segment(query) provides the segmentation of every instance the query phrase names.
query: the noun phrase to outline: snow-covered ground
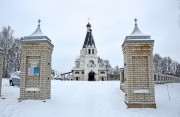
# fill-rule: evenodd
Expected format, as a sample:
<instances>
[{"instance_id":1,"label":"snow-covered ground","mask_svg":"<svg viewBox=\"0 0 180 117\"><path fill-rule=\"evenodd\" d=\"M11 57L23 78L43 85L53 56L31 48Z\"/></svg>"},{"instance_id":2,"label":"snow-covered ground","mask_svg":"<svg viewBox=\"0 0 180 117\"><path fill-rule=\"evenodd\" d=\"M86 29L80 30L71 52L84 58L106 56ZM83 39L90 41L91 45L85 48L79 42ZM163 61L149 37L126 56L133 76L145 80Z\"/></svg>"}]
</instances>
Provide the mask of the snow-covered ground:
<instances>
[{"instance_id":1,"label":"snow-covered ground","mask_svg":"<svg viewBox=\"0 0 180 117\"><path fill-rule=\"evenodd\" d=\"M180 117L180 84L170 84L156 85L156 99L157 109L148 109L150 108L140 109L137 108L133 109L127 109L124 100L124 93L119 89L120 85L119 81L90 82L82 81L66 81L52 80L52 95L51 93L52 98L49 100L45 100L45 102L38 100L26 100L18 103L19 92L19 88L14 86L15 87L9 86L8 79L3 79L2 88L2 96L0 100L0 117ZM168 87L169 93L169 97L167 89Z\"/></svg>"}]
</instances>

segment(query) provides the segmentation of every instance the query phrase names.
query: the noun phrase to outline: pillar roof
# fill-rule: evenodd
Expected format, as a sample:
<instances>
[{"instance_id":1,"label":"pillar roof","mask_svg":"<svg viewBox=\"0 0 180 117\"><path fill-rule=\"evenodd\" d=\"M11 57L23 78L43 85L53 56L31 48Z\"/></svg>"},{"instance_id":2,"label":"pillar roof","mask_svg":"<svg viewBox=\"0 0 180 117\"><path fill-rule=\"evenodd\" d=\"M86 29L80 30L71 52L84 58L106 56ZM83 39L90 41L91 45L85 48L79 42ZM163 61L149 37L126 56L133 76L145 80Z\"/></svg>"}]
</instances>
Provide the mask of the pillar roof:
<instances>
[{"instance_id":1,"label":"pillar roof","mask_svg":"<svg viewBox=\"0 0 180 117\"><path fill-rule=\"evenodd\" d=\"M30 35L29 36L25 36L23 40L22 38L22 41L40 41L45 40L51 42L51 41L48 37L43 34L41 30L40 25L41 20L39 18L38 22L38 26L36 30Z\"/></svg>"},{"instance_id":2,"label":"pillar roof","mask_svg":"<svg viewBox=\"0 0 180 117\"><path fill-rule=\"evenodd\" d=\"M141 32L142 31L138 28L137 24L137 20L135 17L134 22L135 20L135 26L133 32L128 36L126 36L125 40L140 40L147 39L151 39L151 36L149 35L147 35Z\"/></svg>"}]
</instances>

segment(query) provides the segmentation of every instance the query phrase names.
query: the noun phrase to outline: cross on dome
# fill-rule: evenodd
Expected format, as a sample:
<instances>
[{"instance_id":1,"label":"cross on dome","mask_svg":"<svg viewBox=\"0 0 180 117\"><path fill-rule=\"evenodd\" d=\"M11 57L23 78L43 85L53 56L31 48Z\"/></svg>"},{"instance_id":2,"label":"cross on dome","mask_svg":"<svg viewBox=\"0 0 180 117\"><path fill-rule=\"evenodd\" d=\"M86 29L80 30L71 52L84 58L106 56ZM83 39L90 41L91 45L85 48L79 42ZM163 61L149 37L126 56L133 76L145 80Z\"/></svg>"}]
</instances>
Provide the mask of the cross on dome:
<instances>
[{"instance_id":1,"label":"cross on dome","mask_svg":"<svg viewBox=\"0 0 180 117\"><path fill-rule=\"evenodd\" d=\"M87 29L88 27L90 28L87 30L92 30L90 29L91 25L90 22L89 24L90 18L88 18L88 20Z\"/></svg>"}]
</instances>

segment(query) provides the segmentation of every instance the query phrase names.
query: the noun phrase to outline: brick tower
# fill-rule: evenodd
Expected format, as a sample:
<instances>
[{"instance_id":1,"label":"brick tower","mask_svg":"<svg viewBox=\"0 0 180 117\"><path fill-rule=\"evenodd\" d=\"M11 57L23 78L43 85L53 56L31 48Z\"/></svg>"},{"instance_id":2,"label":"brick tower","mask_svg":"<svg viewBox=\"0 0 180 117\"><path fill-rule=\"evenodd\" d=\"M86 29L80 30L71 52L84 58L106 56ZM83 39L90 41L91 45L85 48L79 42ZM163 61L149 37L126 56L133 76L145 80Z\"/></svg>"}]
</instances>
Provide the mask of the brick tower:
<instances>
[{"instance_id":1,"label":"brick tower","mask_svg":"<svg viewBox=\"0 0 180 117\"><path fill-rule=\"evenodd\" d=\"M38 26L34 33L29 36L25 36L21 41L22 41L22 47L21 64L20 68L21 72L20 92L20 98L21 100L26 99L43 100L46 99L50 99L51 95L51 57L53 48L53 44L52 44L50 39L41 32L40 25L40 20L38 20Z\"/></svg>"},{"instance_id":2,"label":"brick tower","mask_svg":"<svg viewBox=\"0 0 180 117\"><path fill-rule=\"evenodd\" d=\"M126 102L128 108L156 108L155 98L154 83L153 61L153 52L154 40L151 40L151 39L150 35L146 35L142 33L139 29L137 25L137 19L135 19L135 27L133 31L130 35L126 37L122 46L124 57L124 77L125 83L124 81L125 87L124 86L125 94L125 104Z\"/></svg>"}]
</instances>

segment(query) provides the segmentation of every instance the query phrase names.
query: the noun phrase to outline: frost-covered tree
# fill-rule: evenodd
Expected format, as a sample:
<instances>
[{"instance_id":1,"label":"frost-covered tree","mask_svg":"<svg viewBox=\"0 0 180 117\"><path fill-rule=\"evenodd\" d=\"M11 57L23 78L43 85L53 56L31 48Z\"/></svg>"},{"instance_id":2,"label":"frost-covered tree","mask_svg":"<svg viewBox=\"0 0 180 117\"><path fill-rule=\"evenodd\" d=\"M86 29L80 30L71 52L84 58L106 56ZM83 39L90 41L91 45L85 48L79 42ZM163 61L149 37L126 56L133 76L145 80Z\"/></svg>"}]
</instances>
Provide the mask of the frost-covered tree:
<instances>
[{"instance_id":1,"label":"frost-covered tree","mask_svg":"<svg viewBox=\"0 0 180 117\"><path fill-rule=\"evenodd\" d=\"M155 73L162 73L162 62L163 58L158 54L155 54L154 57L154 69Z\"/></svg>"},{"instance_id":2,"label":"frost-covered tree","mask_svg":"<svg viewBox=\"0 0 180 117\"><path fill-rule=\"evenodd\" d=\"M12 72L19 70L20 64L21 47L21 44L19 39L15 39L13 36L13 32L14 32L11 28L10 26L6 27L3 27L2 31L0 33L0 47L4 49L3 50L5 54L3 66L3 77L9 77Z\"/></svg>"},{"instance_id":3,"label":"frost-covered tree","mask_svg":"<svg viewBox=\"0 0 180 117\"><path fill-rule=\"evenodd\" d=\"M166 57L162 58L159 54L155 54L154 57L154 72L156 73L167 74L177 76L179 77L180 75L180 64L177 62L173 60L169 57Z\"/></svg>"},{"instance_id":4,"label":"frost-covered tree","mask_svg":"<svg viewBox=\"0 0 180 117\"><path fill-rule=\"evenodd\" d=\"M171 70L170 70L172 75L175 75L176 77L176 73L178 69L177 68L177 67L179 63L175 61L173 61L171 65Z\"/></svg>"},{"instance_id":5,"label":"frost-covered tree","mask_svg":"<svg viewBox=\"0 0 180 117\"><path fill-rule=\"evenodd\" d=\"M180 64L177 64L176 72L176 76L179 77L180 77Z\"/></svg>"},{"instance_id":6,"label":"frost-covered tree","mask_svg":"<svg viewBox=\"0 0 180 117\"><path fill-rule=\"evenodd\" d=\"M113 73L114 79L115 80L119 80L120 78L120 70L118 66L115 66Z\"/></svg>"},{"instance_id":7,"label":"frost-covered tree","mask_svg":"<svg viewBox=\"0 0 180 117\"><path fill-rule=\"evenodd\" d=\"M112 72L112 68L110 64L109 60L104 60L103 59L106 70L108 70L108 74L111 74Z\"/></svg>"},{"instance_id":8,"label":"frost-covered tree","mask_svg":"<svg viewBox=\"0 0 180 117\"><path fill-rule=\"evenodd\" d=\"M164 57L162 61L162 74L168 74L168 69L167 62L167 60L168 62L167 57Z\"/></svg>"}]
</instances>

